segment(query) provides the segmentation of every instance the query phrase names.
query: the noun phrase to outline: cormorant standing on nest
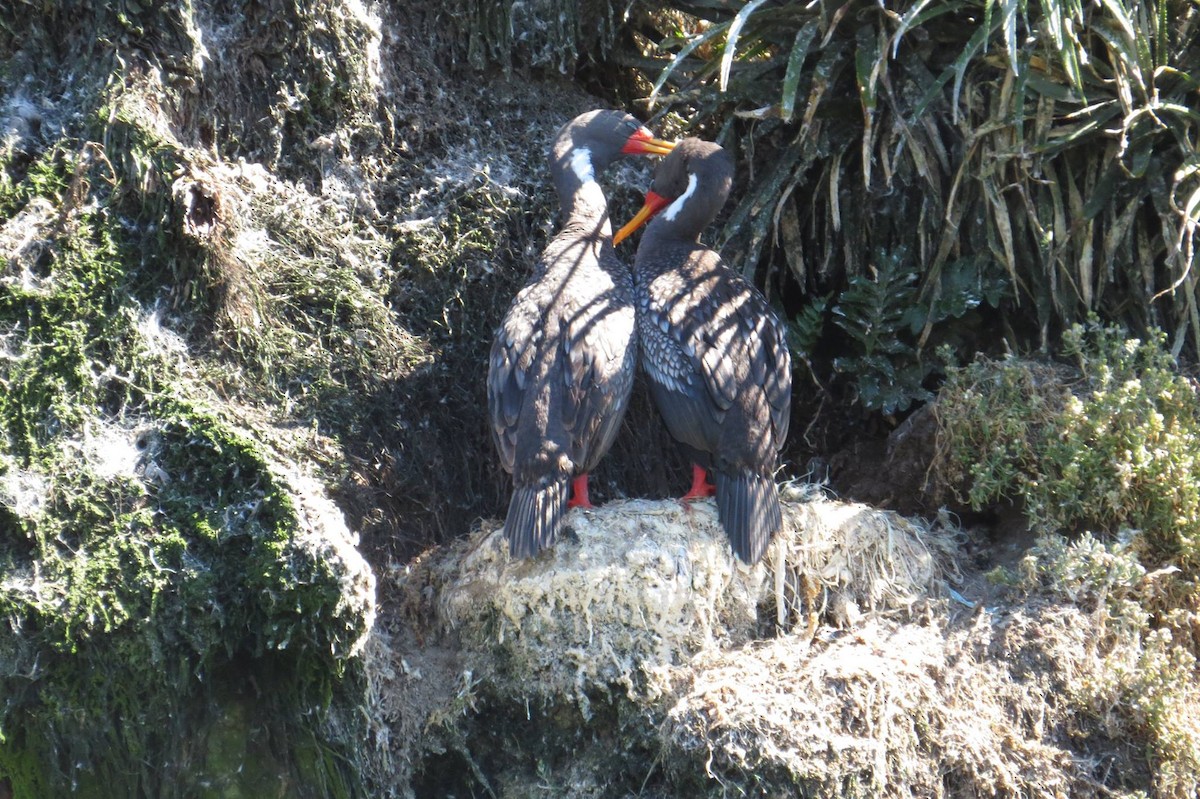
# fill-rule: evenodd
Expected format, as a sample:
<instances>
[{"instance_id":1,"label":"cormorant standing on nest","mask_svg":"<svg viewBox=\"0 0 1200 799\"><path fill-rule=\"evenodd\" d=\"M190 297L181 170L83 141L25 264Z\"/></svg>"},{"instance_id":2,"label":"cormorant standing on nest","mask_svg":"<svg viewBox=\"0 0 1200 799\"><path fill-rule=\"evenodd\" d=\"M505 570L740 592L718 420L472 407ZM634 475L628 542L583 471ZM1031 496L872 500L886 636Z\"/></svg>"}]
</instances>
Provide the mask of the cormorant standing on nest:
<instances>
[{"instance_id":1,"label":"cormorant standing on nest","mask_svg":"<svg viewBox=\"0 0 1200 799\"><path fill-rule=\"evenodd\" d=\"M493 339L486 387L494 437L504 468L513 476L513 491L504 527L512 557L533 556L554 541L568 505L588 507L587 474L610 448L628 404L636 360L635 323L630 270L615 254L606 200L595 175L624 155L664 155L674 146L654 138L632 115L602 109L584 114L563 126L551 147L550 170L559 199L563 225L537 261L531 281L518 293Z\"/></svg>"},{"instance_id":2,"label":"cormorant standing on nest","mask_svg":"<svg viewBox=\"0 0 1200 799\"><path fill-rule=\"evenodd\" d=\"M693 458L693 485L685 499L716 494L719 518L737 556L750 565L758 562L783 521L773 473L788 432L791 390L790 358L782 326L759 291L721 261L720 255L698 243L700 234L726 202L733 175L733 159L717 144L686 138L659 164L643 209L613 238L617 244L652 217L639 246L634 265L635 300L641 365L649 380L652 395L669 431ZM715 474L715 486L707 483L707 468Z\"/></svg>"}]
</instances>

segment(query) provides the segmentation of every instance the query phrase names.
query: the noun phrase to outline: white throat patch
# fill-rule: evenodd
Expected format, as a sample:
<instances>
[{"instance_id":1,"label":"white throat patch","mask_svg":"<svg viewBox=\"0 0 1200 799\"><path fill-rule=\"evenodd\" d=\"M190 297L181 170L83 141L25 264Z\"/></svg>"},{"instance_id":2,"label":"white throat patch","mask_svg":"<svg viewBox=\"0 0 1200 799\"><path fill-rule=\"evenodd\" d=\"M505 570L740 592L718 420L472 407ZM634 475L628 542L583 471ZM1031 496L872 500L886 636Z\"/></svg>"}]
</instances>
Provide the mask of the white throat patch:
<instances>
[{"instance_id":1,"label":"white throat patch","mask_svg":"<svg viewBox=\"0 0 1200 799\"><path fill-rule=\"evenodd\" d=\"M663 213L663 218L669 221L674 220L687 201L695 192L697 185L697 178L695 174L689 174L687 187L684 193L677 198L667 207Z\"/></svg>"},{"instance_id":2,"label":"white throat patch","mask_svg":"<svg viewBox=\"0 0 1200 799\"><path fill-rule=\"evenodd\" d=\"M570 164L571 168L582 184L595 182L595 177L591 159L591 152L589 148L585 147L581 147L574 150L571 155Z\"/></svg>"}]
</instances>

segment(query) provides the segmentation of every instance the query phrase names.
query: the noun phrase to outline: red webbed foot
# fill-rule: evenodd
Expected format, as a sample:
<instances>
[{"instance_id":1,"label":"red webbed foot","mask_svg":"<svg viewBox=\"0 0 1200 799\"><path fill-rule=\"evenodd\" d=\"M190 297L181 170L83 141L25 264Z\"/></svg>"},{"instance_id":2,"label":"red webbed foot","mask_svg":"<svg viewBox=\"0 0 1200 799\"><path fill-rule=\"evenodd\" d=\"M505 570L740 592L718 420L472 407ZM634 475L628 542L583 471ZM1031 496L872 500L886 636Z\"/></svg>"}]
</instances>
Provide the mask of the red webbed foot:
<instances>
[{"instance_id":1,"label":"red webbed foot","mask_svg":"<svg viewBox=\"0 0 1200 799\"><path fill-rule=\"evenodd\" d=\"M572 495L567 504L568 508L579 507L590 509L596 507L590 502L588 490L588 474L584 473L574 478L572 482Z\"/></svg>"},{"instance_id":2,"label":"red webbed foot","mask_svg":"<svg viewBox=\"0 0 1200 799\"><path fill-rule=\"evenodd\" d=\"M692 485L687 494L682 497L681 501L686 502L707 497L715 496L716 490L715 485L708 481L707 469L693 463L693 480Z\"/></svg>"}]
</instances>

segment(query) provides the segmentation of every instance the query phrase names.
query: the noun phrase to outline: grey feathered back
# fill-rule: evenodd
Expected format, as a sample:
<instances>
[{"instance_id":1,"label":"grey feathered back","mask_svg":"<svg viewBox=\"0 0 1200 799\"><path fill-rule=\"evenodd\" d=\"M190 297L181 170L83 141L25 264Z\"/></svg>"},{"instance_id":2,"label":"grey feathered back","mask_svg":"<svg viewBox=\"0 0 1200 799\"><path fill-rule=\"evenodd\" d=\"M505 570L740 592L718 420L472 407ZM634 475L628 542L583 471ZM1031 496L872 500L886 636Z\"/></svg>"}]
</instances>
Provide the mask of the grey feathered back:
<instances>
[{"instance_id":1,"label":"grey feathered back","mask_svg":"<svg viewBox=\"0 0 1200 799\"><path fill-rule=\"evenodd\" d=\"M736 554L747 563L756 563L783 522L773 475L790 424L791 364L782 326L759 291L721 261L720 255L698 243L699 235L724 203L731 183L733 162L718 145L687 138L657 167L653 190L667 199L687 198L666 208L646 229L635 259L635 294L641 365L649 380L652 395L671 435L697 454L714 473L719 517Z\"/></svg>"},{"instance_id":2,"label":"grey feathered back","mask_svg":"<svg viewBox=\"0 0 1200 799\"><path fill-rule=\"evenodd\" d=\"M512 556L531 556L554 542L566 510L571 478L591 470L611 447L629 401L636 360L635 326L630 269L614 254L605 197L594 177L619 155L627 136L640 126L630 115L610 111L585 114L562 128L551 149L550 168L562 207L563 226L537 261L531 281L518 294L494 336L489 363L487 390L494 437L503 467L512 474L514 489L505 525Z\"/></svg>"}]
</instances>

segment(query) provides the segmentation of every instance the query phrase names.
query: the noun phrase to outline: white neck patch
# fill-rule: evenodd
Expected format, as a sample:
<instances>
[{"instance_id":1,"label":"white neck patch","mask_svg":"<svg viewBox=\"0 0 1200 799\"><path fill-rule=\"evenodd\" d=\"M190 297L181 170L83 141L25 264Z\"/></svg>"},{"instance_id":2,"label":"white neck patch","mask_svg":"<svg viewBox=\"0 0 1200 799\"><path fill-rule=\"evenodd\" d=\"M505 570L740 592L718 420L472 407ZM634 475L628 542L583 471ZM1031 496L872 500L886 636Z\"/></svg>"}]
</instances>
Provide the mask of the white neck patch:
<instances>
[{"instance_id":1,"label":"white neck patch","mask_svg":"<svg viewBox=\"0 0 1200 799\"><path fill-rule=\"evenodd\" d=\"M663 212L663 218L669 221L673 221L681 210L687 201L694 193L697 187L697 178L695 174L689 174L687 187L684 193L674 200Z\"/></svg>"},{"instance_id":2,"label":"white neck patch","mask_svg":"<svg viewBox=\"0 0 1200 799\"><path fill-rule=\"evenodd\" d=\"M591 157L592 155L590 149L586 147L581 147L573 150L570 161L571 168L582 184L595 182L595 177Z\"/></svg>"}]
</instances>

